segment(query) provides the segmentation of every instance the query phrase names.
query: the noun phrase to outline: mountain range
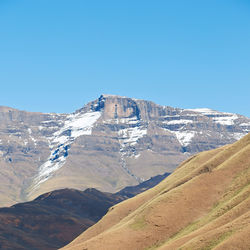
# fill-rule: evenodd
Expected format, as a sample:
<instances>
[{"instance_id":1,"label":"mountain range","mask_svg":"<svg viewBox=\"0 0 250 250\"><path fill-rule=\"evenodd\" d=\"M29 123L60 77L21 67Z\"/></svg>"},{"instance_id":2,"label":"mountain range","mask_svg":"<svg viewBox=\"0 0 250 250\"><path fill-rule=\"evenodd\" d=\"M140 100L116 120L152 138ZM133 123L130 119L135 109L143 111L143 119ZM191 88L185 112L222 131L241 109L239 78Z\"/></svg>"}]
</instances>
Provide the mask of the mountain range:
<instances>
[{"instance_id":1,"label":"mountain range","mask_svg":"<svg viewBox=\"0 0 250 250\"><path fill-rule=\"evenodd\" d=\"M82 190L89 188L95 188L104 192L115 192L127 186L139 184L153 176L173 171L182 161L199 152L216 148L234 142L250 132L250 119L241 115L216 111L207 108L199 109L184 109L158 105L152 102L125 97L109 95L102 95L97 99L90 102L72 114L38 113L22 111L7 107L0 107L0 206L8 206L20 202L29 201L44 193L58 189L71 188Z\"/></svg>"}]
</instances>

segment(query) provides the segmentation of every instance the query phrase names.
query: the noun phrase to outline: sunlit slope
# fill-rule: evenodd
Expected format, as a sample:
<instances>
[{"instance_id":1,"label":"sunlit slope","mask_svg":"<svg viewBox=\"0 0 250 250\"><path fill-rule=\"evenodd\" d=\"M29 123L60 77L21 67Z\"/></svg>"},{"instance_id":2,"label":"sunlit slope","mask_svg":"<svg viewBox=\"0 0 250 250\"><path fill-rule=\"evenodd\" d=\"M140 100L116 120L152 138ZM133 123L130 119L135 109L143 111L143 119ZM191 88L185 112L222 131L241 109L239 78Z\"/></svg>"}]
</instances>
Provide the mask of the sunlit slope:
<instances>
[{"instance_id":1,"label":"sunlit slope","mask_svg":"<svg viewBox=\"0 0 250 250\"><path fill-rule=\"evenodd\" d=\"M250 249L250 133L242 139L236 143L213 150L201 153L184 162L175 172L154 188L113 207L103 219L90 228L64 248L67 249L158 249Z\"/></svg>"}]
</instances>

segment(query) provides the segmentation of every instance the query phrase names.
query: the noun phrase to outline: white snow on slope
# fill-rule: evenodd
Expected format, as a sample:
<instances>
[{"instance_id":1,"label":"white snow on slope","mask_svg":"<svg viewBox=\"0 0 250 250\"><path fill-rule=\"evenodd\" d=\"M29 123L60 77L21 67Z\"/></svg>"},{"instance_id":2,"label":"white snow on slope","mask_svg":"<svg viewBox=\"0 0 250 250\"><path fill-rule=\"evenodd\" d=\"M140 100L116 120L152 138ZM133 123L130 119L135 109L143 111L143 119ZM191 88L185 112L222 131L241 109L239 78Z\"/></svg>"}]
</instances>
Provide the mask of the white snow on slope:
<instances>
[{"instance_id":1,"label":"white snow on slope","mask_svg":"<svg viewBox=\"0 0 250 250\"><path fill-rule=\"evenodd\" d=\"M193 121L192 120L180 119L178 120L164 121L163 122L164 124L171 125L186 124L193 123Z\"/></svg>"},{"instance_id":2,"label":"white snow on slope","mask_svg":"<svg viewBox=\"0 0 250 250\"><path fill-rule=\"evenodd\" d=\"M200 113L204 115L219 115L223 113L221 112L207 108L198 108L196 109L186 109L186 110Z\"/></svg>"},{"instance_id":3,"label":"white snow on slope","mask_svg":"<svg viewBox=\"0 0 250 250\"><path fill-rule=\"evenodd\" d=\"M169 131L174 134L175 134L175 135L182 146L184 146L184 147L190 144L193 138L197 132L193 131Z\"/></svg>"},{"instance_id":4,"label":"white snow on slope","mask_svg":"<svg viewBox=\"0 0 250 250\"><path fill-rule=\"evenodd\" d=\"M131 176L133 177L139 182L143 181L143 179L139 177L132 173L132 172L127 166L126 162L125 157L127 154L127 149L131 146L135 146L138 141L141 138L145 135L147 134L147 129L142 127L137 119L137 126L133 127L129 127L118 131L118 138L120 145L120 151L121 165L124 170ZM138 154L135 152L134 151L132 156L136 159L139 158L141 154ZM134 124L134 119L133 122Z\"/></svg>"},{"instance_id":5,"label":"white snow on slope","mask_svg":"<svg viewBox=\"0 0 250 250\"><path fill-rule=\"evenodd\" d=\"M246 127L250 126L250 122L248 123L243 123L239 125L242 127Z\"/></svg>"},{"instance_id":6,"label":"white snow on slope","mask_svg":"<svg viewBox=\"0 0 250 250\"><path fill-rule=\"evenodd\" d=\"M95 123L101 116L101 112L91 112L82 114L81 113L69 115L66 120L63 127L58 131L54 133L50 140L50 145L51 153L49 157L45 163L40 166L38 174L34 181L34 188L36 188L42 183L51 178L53 174L65 164L68 153L70 146L74 141L78 137L82 135L91 135L92 131L92 128Z\"/></svg>"},{"instance_id":7,"label":"white snow on slope","mask_svg":"<svg viewBox=\"0 0 250 250\"><path fill-rule=\"evenodd\" d=\"M131 117L133 118L121 118L119 119L119 123L126 124L137 124L138 123L138 119L135 117Z\"/></svg>"},{"instance_id":8,"label":"white snow on slope","mask_svg":"<svg viewBox=\"0 0 250 250\"><path fill-rule=\"evenodd\" d=\"M118 118L108 119L101 121L105 124L110 124L114 123L119 124L126 124L133 125L138 124L138 119L135 117L131 117L133 118Z\"/></svg>"},{"instance_id":9,"label":"white snow on slope","mask_svg":"<svg viewBox=\"0 0 250 250\"><path fill-rule=\"evenodd\" d=\"M118 138L120 145L120 150L121 158L124 158L129 150L127 149L131 146L133 146L137 144L138 140L147 134L147 128L146 128L141 125L140 126L140 121L135 117L131 118L126 118L127 123L133 125L133 127L130 127L122 129L118 131ZM138 152L134 151L132 156L136 159L140 157L140 156L141 155L136 153ZM125 121L126 120L122 121L125 122Z\"/></svg>"},{"instance_id":10,"label":"white snow on slope","mask_svg":"<svg viewBox=\"0 0 250 250\"><path fill-rule=\"evenodd\" d=\"M139 139L143 137L143 136L147 134L147 129L144 129L140 127L132 127L124 129L123 129L118 132L119 138L119 140L123 149L124 147L128 146L132 146L136 144Z\"/></svg>"},{"instance_id":11,"label":"white snow on slope","mask_svg":"<svg viewBox=\"0 0 250 250\"><path fill-rule=\"evenodd\" d=\"M68 141L69 137L74 139L82 135L91 135L93 124L100 118L101 114L101 112L91 112L82 114L81 113L69 115L63 127L58 131L54 133L54 137L52 141L52 143L65 143ZM64 133L68 131L70 131L70 136L63 134Z\"/></svg>"},{"instance_id":12,"label":"white snow on slope","mask_svg":"<svg viewBox=\"0 0 250 250\"><path fill-rule=\"evenodd\" d=\"M212 117L212 119L215 123L220 124L226 126L234 125L234 120L238 119L239 118L237 114L229 113L225 112L221 112L206 108L200 108L198 109L189 109L187 110L200 113L203 115Z\"/></svg>"},{"instance_id":13,"label":"white snow on slope","mask_svg":"<svg viewBox=\"0 0 250 250\"><path fill-rule=\"evenodd\" d=\"M238 119L238 116L235 114L233 114L230 116L214 117L213 120L216 124L217 123L223 125L234 125L234 120Z\"/></svg>"}]
</instances>

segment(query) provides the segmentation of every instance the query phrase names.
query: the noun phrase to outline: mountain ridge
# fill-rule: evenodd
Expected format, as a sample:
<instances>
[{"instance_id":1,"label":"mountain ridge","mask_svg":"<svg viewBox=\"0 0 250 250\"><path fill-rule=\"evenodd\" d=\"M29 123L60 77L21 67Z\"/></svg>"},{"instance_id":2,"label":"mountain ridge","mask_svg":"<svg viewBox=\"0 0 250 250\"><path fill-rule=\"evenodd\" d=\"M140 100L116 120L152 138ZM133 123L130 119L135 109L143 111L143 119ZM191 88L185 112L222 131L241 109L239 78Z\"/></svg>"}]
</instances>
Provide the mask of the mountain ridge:
<instances>
[{"instance_id":1,"label":"mountain ridge","mask_svg":"<svg viewBox=\"0 0 250 250\"><path fill-rule=\"evenodd\" d=\"M11 110L0 111L0 162L1 166L0 177L0 188L1 206L13 204L17 202L31 200L40 194L56 189L68 188L84 189L90 187L94 187L103 191L115 192L126 186L135 185L155 175L173 171L181 162L193 154L218 147L235 141L250 131L250 118L239 115L214 111L208 109L190 110L158 105L150 101L140 100L131 98L108 95L102 95L97 99L90 102L73 113L67 114L34 113L25 111Z\"/></svg>"}]
</instances>

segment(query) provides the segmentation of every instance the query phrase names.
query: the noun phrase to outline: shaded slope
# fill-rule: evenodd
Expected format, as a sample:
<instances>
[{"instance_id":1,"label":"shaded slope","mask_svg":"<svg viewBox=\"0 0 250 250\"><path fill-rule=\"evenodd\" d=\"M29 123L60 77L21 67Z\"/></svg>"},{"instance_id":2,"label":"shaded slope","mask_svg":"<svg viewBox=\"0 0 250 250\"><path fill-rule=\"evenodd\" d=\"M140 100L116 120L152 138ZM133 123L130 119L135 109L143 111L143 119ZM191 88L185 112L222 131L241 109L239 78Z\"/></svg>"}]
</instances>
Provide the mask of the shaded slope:
<instances>
[{"instance_id":1,"label":"shaded slope","mask_svg":"<svg viewBox=\"0 0 250 250\"><path fill-rule=\"evenodd\" d=\"M250 149L250 133L241 140L231 145L198 154L185 162L171 175L155 187L131 199L125 201L111 208L108 214L103 217L98 223L90 228L63 249L154 249L158 248L165 249L249 249L250 245Z\"/></svg>"},{"instance_id":2,"label":"shaded slope","mask_svg":"<svg viewBox=\"0 0 250 250\"><path fill-rule=\"evenodd\" d=\"M134 186L130 186L126 187L115 194L120 195L125 198L130 198L135 196L136 195L153 187L163 180L164 179L169 175L170 175L170 173L166 173L162 175L159 175L152 177L148 180L143 182L138 185Z\"/></svg>"},{"instance_id":3,"label":"shaded slope","mask_svg":"<svg viewBox=\"0 0 250 250\"><path fill-rule=\"evenodd\" d=\"M66 189L58 190L41 195L33 201L19 204L6 208L0 208L0 249L58 249L71 241L81 233L99 220L107 212L110 207L119 202L135 195L157 184L169 174L164 175L157 176L139 185L128 187L116 194L104 193L92 188L84 191L80 191L72 189Z\"/></svg>"},{"instance_id":4,"label":"shaded slope","mask_svg":"<svg viewBox=\"0 0 250 250\"><path fill-rule=\"evenodd\" d=\"M75 237L79 235L80 232L85 230L101 218L107 211L109 207L122 200L122 197L117 196L110 194L106 194L94 189L88 189L83 192L75 190L63 189L42 195L32 202L23 203L15 205L9 208L0 208L0 243L1 249L55 249L66 244Z\"/></svg>"}]
</instances>

